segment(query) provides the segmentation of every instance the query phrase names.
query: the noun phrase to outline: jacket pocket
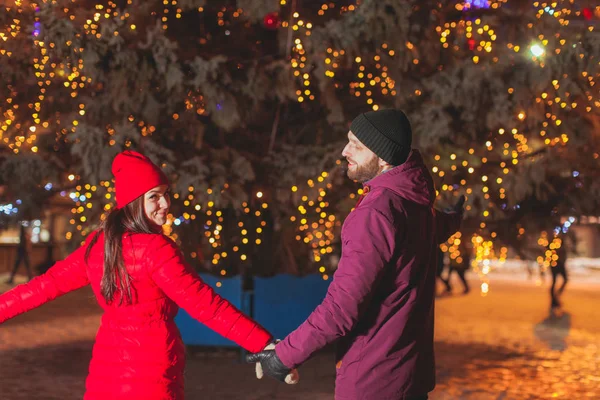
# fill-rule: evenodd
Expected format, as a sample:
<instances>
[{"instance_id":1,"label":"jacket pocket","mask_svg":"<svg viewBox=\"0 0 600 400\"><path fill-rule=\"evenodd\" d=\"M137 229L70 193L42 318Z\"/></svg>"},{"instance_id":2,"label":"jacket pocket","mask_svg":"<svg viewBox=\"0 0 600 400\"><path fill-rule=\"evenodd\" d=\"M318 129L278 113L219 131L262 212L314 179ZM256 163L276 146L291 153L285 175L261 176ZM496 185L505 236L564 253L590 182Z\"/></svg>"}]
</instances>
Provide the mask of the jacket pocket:
<instances>
[{"instance_id":1,"label":"jacket pocket","mask_svg":"<svg viewBox=\"0 0 600 400\"><path fill-rule=\"evenodd\" d=\"M341 358L336 361L336 378L355 380L359 365L362 360L363 351L366 341L366 337L361 336L352 343L349 348Z\"/></svg>"}]
</instances>

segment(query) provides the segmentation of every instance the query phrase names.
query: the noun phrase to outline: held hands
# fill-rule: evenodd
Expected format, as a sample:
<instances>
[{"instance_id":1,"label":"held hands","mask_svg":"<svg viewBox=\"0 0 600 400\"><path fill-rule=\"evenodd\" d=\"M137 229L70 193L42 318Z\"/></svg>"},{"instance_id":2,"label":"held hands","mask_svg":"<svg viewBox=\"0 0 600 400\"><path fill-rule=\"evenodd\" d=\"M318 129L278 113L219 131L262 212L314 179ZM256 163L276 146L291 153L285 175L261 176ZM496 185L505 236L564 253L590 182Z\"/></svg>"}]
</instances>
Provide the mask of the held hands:
<instances>
[{"instance_id":1,"label":"held hands","mask_svg":"<svg viewBox=\"0 0 600 400\"><path fill-rule=\"evenodd\" d=\"M268 344L262 352L246 355L246 362L251 363L256 363L256 377L261 380L265 373L269 376L287 384L296 384L299 380L299 372L295 369L290 369L281 362L275 351L275 343Z\"/></svg>"}]
</instances>

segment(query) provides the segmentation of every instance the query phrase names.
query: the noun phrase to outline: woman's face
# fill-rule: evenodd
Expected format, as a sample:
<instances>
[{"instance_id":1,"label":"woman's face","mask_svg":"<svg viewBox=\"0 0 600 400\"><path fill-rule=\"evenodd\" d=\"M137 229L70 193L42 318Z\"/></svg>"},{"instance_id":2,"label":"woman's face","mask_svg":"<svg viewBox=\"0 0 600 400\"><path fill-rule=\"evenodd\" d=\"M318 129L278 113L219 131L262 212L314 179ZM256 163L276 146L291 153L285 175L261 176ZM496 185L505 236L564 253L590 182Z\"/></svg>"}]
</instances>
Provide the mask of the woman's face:
<instances>
[{"instance_id":1,"label":"woman's face","mask_svg":"<svg viewBox=\"0 0 600 400\"><path fill-rule=\"evenodd\" d=\"M167 216L170 205L170 195L167 185L160 185L150 190L144 194L144 212L149 221L158 226L161 226L165 224L167 220Z\"/></svg>"}]
</instances>

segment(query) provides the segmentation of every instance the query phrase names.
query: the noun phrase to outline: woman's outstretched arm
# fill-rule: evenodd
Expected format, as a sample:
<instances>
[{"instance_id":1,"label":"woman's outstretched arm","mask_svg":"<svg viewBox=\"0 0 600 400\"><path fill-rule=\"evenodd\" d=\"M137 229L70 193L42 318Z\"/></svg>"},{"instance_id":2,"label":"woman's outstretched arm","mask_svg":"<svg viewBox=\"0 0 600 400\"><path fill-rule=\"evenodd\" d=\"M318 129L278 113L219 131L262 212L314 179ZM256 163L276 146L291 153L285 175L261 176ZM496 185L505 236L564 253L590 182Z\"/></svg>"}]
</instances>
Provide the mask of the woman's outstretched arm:
<instances>
[{"instance_id":1,"label":"woman's outstretched arm","mask_svg":"<svg viewBox=\"0 0 600 400\"><path fill-rule=\"evenodd\" d=\"M85 244L70 255L66 259L57 262L44 274L33 279L27 283L19 285L11 290L0 295L0 323L40 306L60 296L89 284L84 261L85 250L90 239Z\"/></svg>"},{"instance_id":2,"label":"woman's outstretched arm","mask_svg":"<svg viewBox=\"0 0 600 400\"><path fill-rule=\"evenodd\" d=\"M217 294L210 286L203 282L196 272L187 264L177 246L170 239L160 234L150 245L153 249L147 252L151 264L150 271L151 277L167 296L184 309L194 318L213 330L251 352L255 353L263 350L267 344L273 340L272 336L256 322L244 314L228 301Z\"/></svg>"}]
</instances>

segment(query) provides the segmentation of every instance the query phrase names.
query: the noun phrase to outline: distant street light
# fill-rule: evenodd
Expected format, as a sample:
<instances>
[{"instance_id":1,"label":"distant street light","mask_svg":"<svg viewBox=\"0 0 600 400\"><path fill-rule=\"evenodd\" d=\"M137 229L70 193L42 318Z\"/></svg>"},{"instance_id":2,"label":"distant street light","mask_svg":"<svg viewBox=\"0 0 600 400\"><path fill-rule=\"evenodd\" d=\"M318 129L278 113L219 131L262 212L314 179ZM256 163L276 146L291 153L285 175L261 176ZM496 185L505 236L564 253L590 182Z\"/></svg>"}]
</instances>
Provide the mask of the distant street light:
<instances>
[{"instance_id":1,"label":"distant street light","mask_svg":"<svg viewBox=\"0 0 600 400\"><path fill-rule=\"evenodd\" d=\"M539 44L535 44L531 46L530 50L532 54L536 57L538 57L542 56L545 52L544 48L540 45Z\"/></svg>"}]
</instances>

